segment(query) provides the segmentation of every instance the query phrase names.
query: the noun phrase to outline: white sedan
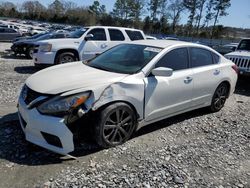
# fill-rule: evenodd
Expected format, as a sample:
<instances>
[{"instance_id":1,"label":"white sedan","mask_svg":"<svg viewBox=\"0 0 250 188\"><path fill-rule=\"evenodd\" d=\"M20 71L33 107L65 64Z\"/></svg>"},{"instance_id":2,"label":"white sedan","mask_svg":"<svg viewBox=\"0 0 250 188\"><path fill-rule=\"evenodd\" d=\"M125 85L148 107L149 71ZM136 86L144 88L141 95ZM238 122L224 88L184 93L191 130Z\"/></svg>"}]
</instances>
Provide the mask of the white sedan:
<instances>
[{"instance_id":1,"label":"white sedan","mask_svg":"<svg viewBox=\"0 0 250 188\"><path fill-rule=\"evenodd\" d=\"M20 123L28 141L58 153L65 155L75 149L74 138L81 132L82 128L92 129L95 140L101 147L106 148L121 144L128 140L135 131L144 126L172 116L203 107L207 107L213 112L219 111L224 105L226 100L234 91L237 79L237 66L210 48L202 45L176 41L150 40L144 40L119 45L107 51L87 62L78 62L60 65L45 69L32 75L27 79L20 95L18 108Z\"/></svg>"}]
</instances>

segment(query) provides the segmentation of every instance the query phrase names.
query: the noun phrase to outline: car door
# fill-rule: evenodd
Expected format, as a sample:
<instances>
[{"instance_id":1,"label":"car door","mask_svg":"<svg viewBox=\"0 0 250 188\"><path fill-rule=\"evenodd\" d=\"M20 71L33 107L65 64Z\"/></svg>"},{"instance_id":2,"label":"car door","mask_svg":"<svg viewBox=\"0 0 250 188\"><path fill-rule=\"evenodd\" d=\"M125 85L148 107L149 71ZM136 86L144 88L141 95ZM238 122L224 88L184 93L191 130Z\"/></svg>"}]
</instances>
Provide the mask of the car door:
<instances>
[{"instance_id":1,"label":"car door","mask_svg":"<svg viewBox=\"0 0 250 188\"><path fill-rule=\"evenodd\" d=\"M207 104L208 106L211 102L212 97L216 88L220 82L222 78L222 69L219 64L219 56L215 54L209 50L203 48L199 48L195 47L196 48L189 48L191 66L193 70L193 80L194 84L193 97L193 106L201 106Z\"/></svg>"},{"instance_id":2,"label":"car door","mask_svg":"<svg viewBox=\"0 0 250 188\"><path fill-rule=\"evenodd\" d=\"M93 28L95 29L91 29L87 34L87 35L92 34L93 36L93 37L88 39L83 45L84 45L82 49L82 60L87 60L92 58L108 49L108 45L107 36L106 32L104 28Z\"/></svg>"},{"instance_id":3,"label":"car door","mask_svg":"<svg viewBox=\"0 0 250 188\"><path fill-rule=\"evenodd\" d=\"M169 52L156 63L155 68L160 67L165 67L173 69L173 75L169 77L156 76L150 75L144 79L146 84L145 89L145 121L151 121L180 112L189 108L191 104L192 98L193 85L192 76L192 70L188 68L188 53L187 48L178 48Z\"/></svg>"}]
</instances>

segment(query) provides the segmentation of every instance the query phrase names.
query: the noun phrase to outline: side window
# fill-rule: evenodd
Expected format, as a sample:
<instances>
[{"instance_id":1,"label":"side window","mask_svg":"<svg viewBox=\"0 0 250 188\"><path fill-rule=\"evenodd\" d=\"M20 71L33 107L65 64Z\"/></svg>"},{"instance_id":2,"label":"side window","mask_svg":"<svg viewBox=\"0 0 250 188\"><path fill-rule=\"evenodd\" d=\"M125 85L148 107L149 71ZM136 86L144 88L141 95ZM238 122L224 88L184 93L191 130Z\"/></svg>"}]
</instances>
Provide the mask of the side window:
<instances>
[{"instance_id":1,"label":"side window","mask_svg":"<svg viewBox=\"0 0 250 188\"><path fill-rule=\"evenodd\" d=\"M9 33L15 33L17 32L13 29L6 29L6 32Z\"/></svg>"},{"instance_id":2,"label":"side window","mask_svg":"<svg viewBox=\"0 0 250 188\"><path fill-rule=\"evenodd\" d=\"M142 33L139 31L125 30L131 41L138 40L143 40L144 39Z\"/></svg>"},{"instance_id":3,"label":"side window","mask_svg":"<svg viewBox=\"0 0 250 188\"><path fill-rule=\"evenodd\" d=\"M211 51L213 58L213 60L214 64L218 64L220 61L220 57L216 54L212 52Z\"/></svg>"},{"instance_id":4,"label":"side window","mask_svg":"<svg viewBox=\"0 0 250 188\"><path fill-rule=\"evenodd\" d=\"M200 48L190 48L191 64L193 68L196 67L204 66L213 64L213 60L211 52L207 50Z\"/></svg>"},{"instance_id":5,"label":"side window","mask_svg":"<svg viewBox=\"0 0 250 188\"><path fill-rule=\"evenodd\" d=\"M124 41L125 39L125 37L124 37L122 32L120 30L114 29L108 29L110 37L110 40L113 41Z\"/></svg>"},{"instance_id":6,"label":"side window","mask_svg":"<svg viewBox=\"0 0 250 188\"><path fill-rule=\"evenodd\" d=\"M51 37L57 39L57 38L61 38L65 35L63 34L56 34L53 36Z\"/></svg>"},{"instance_id":7,"label":"side window","mask_svg":"<svg viewBox=\"0 0 250 188\"><path fill-rule=\"evenodd\" d=\"M163 57L159 60L155 67L165 67L173 69L174 71L178 70L187 69L188 67L188 53L187 48L178 48L180 49L175 49L169 52Z\"/></svg>"},{"instance_id":8,"label":"side window","mask_svg":"<svg viewBox=\"0 0 250 188\"><path fill-rule=\"evenodd\" d=\"M100 28L96 28L98 29L93 29L89 32L88 33L88 34L92 34L94 37L89 40L96 41L106 41L107 40L106 37L105 30Z\"/></svg>"}]
</instances>

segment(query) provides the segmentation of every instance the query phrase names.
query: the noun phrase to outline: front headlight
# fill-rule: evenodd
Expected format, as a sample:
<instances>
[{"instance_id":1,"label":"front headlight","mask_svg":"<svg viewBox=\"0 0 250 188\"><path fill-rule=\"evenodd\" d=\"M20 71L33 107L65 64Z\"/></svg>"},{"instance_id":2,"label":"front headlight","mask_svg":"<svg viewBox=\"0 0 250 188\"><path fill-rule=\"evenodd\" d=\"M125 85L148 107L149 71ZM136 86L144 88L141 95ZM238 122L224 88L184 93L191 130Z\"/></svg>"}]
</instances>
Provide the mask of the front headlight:
<instances>
[{"instance_id":1,"label":"front headlight","mask_svg":"<svg viewBox=\"0 0 250 188\"><path fill-rule=\"evenodd\" d=\"M50 52L52 48L52 44L46 43L48 44L41 44L39 48L40 51L43 52Z\"/></svg>"},{"instance_id":2,"label":"front headlight","mask_svg":"<svg viewBox=\"0 0 250 188\"><path fill-rule=\"evenodd\" d=\"M64 97L58 96L51 99L43 103L39 106L37 108L38 111L43 114L52 115L60 115L58 116L69 114L73 110L80 106L89 98L90 94L90 92L84 92L86 93L82 93L74 95Z\"/></svg>"}]
</instances>

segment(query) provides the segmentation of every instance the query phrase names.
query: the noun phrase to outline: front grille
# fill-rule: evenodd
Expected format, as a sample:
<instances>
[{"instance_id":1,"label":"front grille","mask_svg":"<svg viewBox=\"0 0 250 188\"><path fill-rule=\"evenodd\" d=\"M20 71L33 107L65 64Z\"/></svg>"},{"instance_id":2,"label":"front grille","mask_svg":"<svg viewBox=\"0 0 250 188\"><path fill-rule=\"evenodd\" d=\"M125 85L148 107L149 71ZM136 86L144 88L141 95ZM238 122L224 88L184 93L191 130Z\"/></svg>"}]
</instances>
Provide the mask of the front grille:
<instances>
[{"instance_id":1,"label":"front grille","mask_svg":"<svg viewBox=\"0 0 250 188\"><path fill-rule=\"evenodd\" d=\"M244 58L230 57L229 59L235 63L239 68L243 68L250 69L250 59Z\"/></svg>"}]
</instances>

